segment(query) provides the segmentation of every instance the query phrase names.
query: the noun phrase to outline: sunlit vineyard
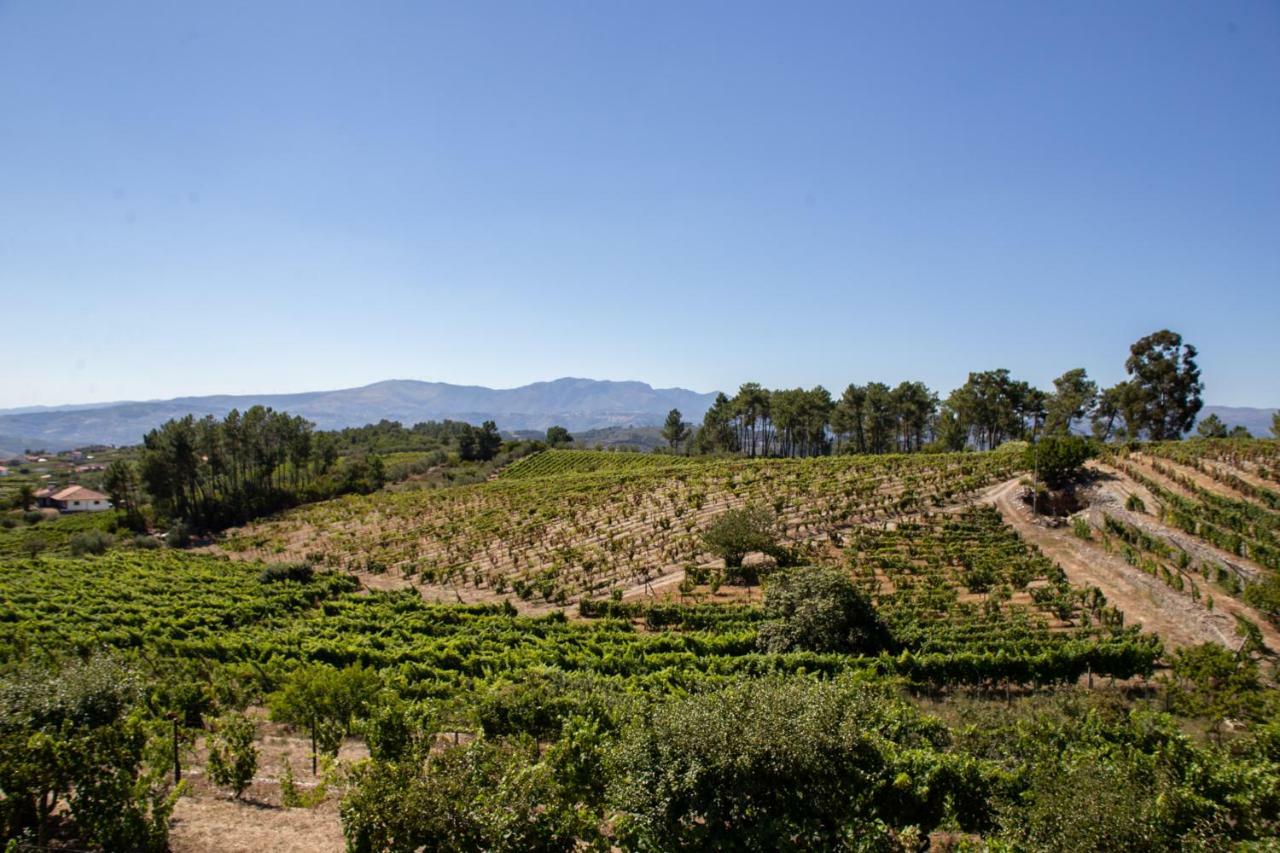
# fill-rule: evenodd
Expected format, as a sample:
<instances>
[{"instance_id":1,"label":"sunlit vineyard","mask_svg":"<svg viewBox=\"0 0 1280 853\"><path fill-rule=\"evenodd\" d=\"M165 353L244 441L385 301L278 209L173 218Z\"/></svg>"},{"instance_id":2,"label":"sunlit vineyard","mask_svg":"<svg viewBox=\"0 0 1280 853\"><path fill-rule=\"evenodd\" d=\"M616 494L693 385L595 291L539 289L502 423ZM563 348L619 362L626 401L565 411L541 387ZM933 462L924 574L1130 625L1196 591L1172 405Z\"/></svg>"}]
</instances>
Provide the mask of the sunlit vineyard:
<instances>
[{"instance_id":1,"label":"sunlit vineyard","mask_svg":"<svg viewBox=\"0 0 1280 853\"><path fill-rule=\"evenodd\" d=\"M412 591L358 594L350 575L323 571L301 581L273 575L263 564L167 552L124 552L80 559L43 557L0 565L0 592L6 603L0 645L9 657L58 648L82 654L107 650L152 661L155 657L249 667L242 674L267 687L298 663L319 661L341 667L360 663L383 672L404 696L455 700L495 680L512 679L546 668L617 681L620 687L668 689L745 674L864 671L935 685L1071 682L1087 672L1123 677L1150 672L1159 643L1120 627L1120 618L1091 592L1070 588L1045 558L1022 544L989 509L891 531L869 532L849 552L854 571L871 585L892 637L892 648L873 655L759 652L755 637L763 613L754 606L582 602L580 620L559 613L537 618L519 616L507 605L466 606L430 604ZM977 573L985 573L990 584L982 601L970 600Z\"/></svg>"},{"instance_id":2,"label":"sunlit vineyard","mask_svg":"<svg viewBox=\"0 0 1280 853\"><path fill-rule=\"evenodd\" d=\"M850 528L880 519L905 517L970 498L986 486L1012 475L1019 468L1020 446L1011 445L993 454L927 454L796 459L694 459L638 454L551 451L520 461L495 481L468 487L348 497L301 508L269 521L231 532L222 544L224 551L252 558L299 558L336 568L405 574L422 582L560 604L611 588L641 583L689 563L706 561L699 536L710 519L729 508L757 502L774 510L793 544L822 548Z\"/></svg>"},{"instance_id":3,"label":"sunlit vineyard","mask_svg":"<svg viewBox=\"0 0 1280 853\"><path fill-rule=\"evenodd\" d=\"M1205 580L1214 582L1221 591L1238 596L1280 625L1280 479L1280 446L1275 442L1251 440L1215 440L1160 443L1144 446L1140 453L1117 453L1111 464L1145 489L1159 502L1155 510L1163 523L1213 546L1232 558L1214 566L1202 561L1197 567ZM1113 522L1116 534L1159 558L1169 548L1163 543L1149 541ZM1182 557L1176 569L1167 565L1160 567L1170 582L1180 587L1188 583L1173 573L1187 569L1190 561Z\"/></svg>"},{"instance_id":4,"label":"sunlit vineyard","mask_svg":"<svg viewBox=\"0 0 1280 853\"><path fill-rule=\"evenodd\" d=\"M988 678L1010 677L1002 667L1023 678L1071 678L1085 671L1148 671L1159 650L1158 640L1124 627L1124 614L1108 604L1098 589L1073 587L1060 568L1033 547L1024 544L991 507L978 507L962 513L906 522L884 530L866 528L847 548L848 563L874 598L879 613L899 641L921 653L949 656L953 666L988 672Z\"/></svg>"}]
</instances>

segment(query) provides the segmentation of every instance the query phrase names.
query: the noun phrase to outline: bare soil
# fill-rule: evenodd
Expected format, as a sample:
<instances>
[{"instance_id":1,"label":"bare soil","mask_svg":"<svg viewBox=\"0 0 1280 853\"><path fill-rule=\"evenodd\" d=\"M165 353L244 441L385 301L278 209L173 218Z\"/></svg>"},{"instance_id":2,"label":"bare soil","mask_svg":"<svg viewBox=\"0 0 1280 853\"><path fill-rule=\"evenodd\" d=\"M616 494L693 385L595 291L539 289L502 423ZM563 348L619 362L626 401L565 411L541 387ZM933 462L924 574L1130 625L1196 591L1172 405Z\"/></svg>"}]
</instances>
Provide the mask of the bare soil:
<instances>
[{"instance_id":1,"label":"bare soil","mask_svg":"<svg viewBox=\"0 0 1280 853\"><path fill-rule=\"evenodd\" d=\"M1234 647L1239 643L1231 615L1216 608L1214 612L1174 590L1095 544L1075 536L1070 527L1047 527L1031 516L1019 497L1020 481L1012 479L991 490L984 499L993 505L1024 540L1037 546L1047 556L1060 565L1073 585L1098 586L1111 604L1124 611L1127 624L1137 623L1161 636L1167 647L1175 648L1211 641Z\"/></svg>"},{"instance_id":2,"label":"bare soil","mask_svg":"<svg viewBox=\"0 0 1280 853\"><path fill-rule=\"evenodd\" d=\"M280 724L267 721L264 709L249 709L257 728L258 770L252 783L239 801L212 784L205 775L207 752L203 742L197 743L193 754L183 759L183 777L189 792L177 802L171 823L170 842L173 853L243 853L343 851L344 843L338 809L339 790L331 787L323 802L311 808L287 808L282 805L280 781L286 763L291 767L299 791L312 790L321 780L311 773L310 740ZM359 740L348 739L339 751L338 765L349 764L367 756L367 751Z\"/></svg>"}]
</instances>

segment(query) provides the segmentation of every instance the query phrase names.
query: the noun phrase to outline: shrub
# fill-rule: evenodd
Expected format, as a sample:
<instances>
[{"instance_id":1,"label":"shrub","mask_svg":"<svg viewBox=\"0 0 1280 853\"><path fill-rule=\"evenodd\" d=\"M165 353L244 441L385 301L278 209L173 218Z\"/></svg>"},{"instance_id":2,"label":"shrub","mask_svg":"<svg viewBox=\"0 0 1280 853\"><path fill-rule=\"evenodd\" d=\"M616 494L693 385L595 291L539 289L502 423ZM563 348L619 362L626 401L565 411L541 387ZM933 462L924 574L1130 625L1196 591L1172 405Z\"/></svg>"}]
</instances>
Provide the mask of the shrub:
<instances>
[{"instance_id":1,"label":"shrub","mask_svg":"<svg viewBox=\"0 0 1280 853\"><path fill-rule=\"evenodd\" d=\"M238 800L252 781L257 768L258 752L254 743L255 729L253 722L242 714L233 713L223 717L217 722L215 730L209 741L208 774L214 784L230 789Z\"/></svg>"},{"instance_id":2,"label":"shrub","mask_svg":"<svg viewBox=\"0 0 1280 853\"><path fill-rule=\"evenodd\" d=\"M1088 521L1082 516L1078 516L1072 519L1072 527L1074 535L1082 539L1088 540L1092 538L1092 528Z\"/></svg>"},{"instance_id":3,"label":"shrub","mask_svg":"<svg viewBox=\"0 0 1280 853\"><path fill-rule=\"evenodd\" d=\"M1146 513L1145 505L1141 498L1136 494L1130 494L1126 500L1125 505L1125 509L1133 512Z\"/></svg>"},{"instance_id":4,"label":"shrub","mask_svg":"<svg viewBox=\"0 0 1280 853\"><path fill-rule=\"evenodd\" d=\"M92 555L99 555L105 553L114 540L112 536L101 530L89 530L74 534L71 538L69 544L71 554L75 556Z\"/></svg>"},{"instance_id":5,"label":"shrub","mask_svg":"<svg viewBox=\"0 0 1280 853\"><path fill-rule=\"evenodd\" d=\"M869 600L843 571L819 567L799 567L775 574L765 588L764 611L767 621L760 626L757 643L764 652L775 653L802 650L818 652L842 652L871 651L886 644L886 632Z\"/></svg>"},{"instance_id":6,"label":"shrub","mask_svg":"<svg viewBox=\"0 0 1280 853\"><path fill-rule=\"evenodd\" d=\"M300 583L308 583L314 578L314 571L311 565L307 563L293 563L289 564L278 564L270 565L263 569L259 576L259 580L264 583L271 583L285 581L294 581Z\"/></svg>"},{"instance_id":7,"label":"shrub","mask_svg":"<svg viewBox=\"0 0 1280 853\"><path fill-rule=\"evenodd\" d=\"M21 515L25 523L32 524L37 524L44 520L44 514L37 510L30 510L25 512Z\"/></svg>"},{"instance_id":8,"label":"shrub","mask_svg":"<svg viewBox=\"0 0 1280 853\"><path fill-rule=\"evenodd\" d=\"M183 522L177 522L167 530L165 541L170 547L177 548L184 548L190 546L192 535L189 526Z\"/></svg>"}]
</instances>

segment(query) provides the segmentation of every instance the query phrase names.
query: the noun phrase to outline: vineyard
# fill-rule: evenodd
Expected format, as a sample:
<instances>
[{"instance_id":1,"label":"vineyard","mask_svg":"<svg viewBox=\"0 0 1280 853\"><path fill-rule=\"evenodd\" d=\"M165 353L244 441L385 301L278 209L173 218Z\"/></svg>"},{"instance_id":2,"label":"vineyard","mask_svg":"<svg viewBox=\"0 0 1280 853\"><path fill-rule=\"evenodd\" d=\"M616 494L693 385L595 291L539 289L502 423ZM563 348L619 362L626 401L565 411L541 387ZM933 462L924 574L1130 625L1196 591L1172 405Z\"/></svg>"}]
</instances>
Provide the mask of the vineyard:
<instances>
[{"instance_id":1,"label":"vineyard","mask_svg":"<svg viewBox=\"0 0 1280 853\"><path fill-rule=\"evenodd\" d=\"M1168 583L1199 598L1201 591L1194 575L1221 595L1237 596L1280 626L1280 484L1275 479L1280 458L1275 442L1240 440L1218 440L1156 444L1144 447L1140 453L1117 453L1110 463L1115 470L1145 490L1156 502L1148 509L1159 523L1191 539L1193 551L1205 551L1194 543L1205 543L1221 557L1213 560L1201 553L1194 558L1181 547L1171 547L1168 538L1144 536L1123 519L1110 522L1110 532L1149 556L1134 562L1165 577Z\"/></svg>"},{"instance_id":2,"label":"vineyard","mask_svg":"<svg viewBox=\"0 0 1280 853\"><path fill-rule=\"evenodd\" d=\"M1021 464L1019 445L984 454L929 454L793 459L708 459L620 453L551 451L520 460L492 482L445 490L422 490L349 497L297 509L274 519L230 532L220 546L227 553L249 559L303 559L345 570L402 575L432 589L468 593L468 600L499 600L507 596L558 606L615 588L643 584L688 565L707 561L699 536L710 519L727 509L757 502L774 510L789 541L800 549L820 550L839 540L842 532L878 520L901 518L956 503L1013 474Z\"/></svg>"},{"instance_id":3,"label":"vineyard","mask_svg":"<svg viewBox=\"0 0 1280 853\"><path fill-rule=\"evenodd\" d=\"M475 806L481 841L453 844L501 849L601 847L656 849L689 826L664 823L651 791L684 784L667 771L729 773L707 790L739 790L778 766L790 767L780 791L806 784L812 743L840 757L829 778L876 792L868 813L893 825L887 836L918 847L918 831L1014 835L1025 830L1021 799L1061 771L1064 747L1082 767L1120 759L1136 775L1104 784L1200 805L1162 820L1169 837L1182 837L1212 817L1242 839L1272 833L1280 767L1250 741L1221 752L1193 744L1168 717L1151 717L1152 691L1164 690L1163 704L1211 721L1268 719L1275 709L1252 657L1167 647L1095 586L1079 582L1007 522L989 496L1018 486L1021 447L989 453L773 460L695 459L634 454L552 451L519 460L487 483L385 491L306 506L232 533L217 548L183 552L119 535L103 553L75 556L74 537L110 529L109 519L56 519L0 531L0 671L21 674L39 661L119 666L147 685L138 719L159 719L159 751L188 743L180 774L195 788L174 811L174 849L206 849L218 835L192 826L209 809L276 839L280 818L308 808L316 848L343 832L351 849L401 849L399 822L427 820L422 792L442 790ZM784 619L770 603L784 579L834 573L871 615L865 647L770 646ZM1251 556L1269 540L1268 510L1253 498L1230 498L1186 480L1153 451L1149 461L1110 459L1160 498L1159 517L1195 511L1196 535L1231 530ZM1223 580L1195 558L1118 512L1061 534L1108 549L1188 596L1226 595ZM737 585L704 549L703 530L726 510L751 504L770 508L798 565L765 571L761 587ZM243 805L218 793L221 754L235 728L276 763L247 779L255 804ZM683 581L659 594L623 595L626 584L680 571ZM1197 697L1202 656L1234 671L1208 670L1210 697L1231 696L1228 711ZM990 715L945 722L920 711L956 700L957 713ZM477 603L436 602L440 590L483 594ZM300 712L287 710L291 690L307 698ZM39 553L24 546L36 534L46 543Z\"/></svg>"},{"instance_id":4,"label":"vineyard","mask_svg":"<svg viewBox=\"0 0 1280 853\"><path fill-rule=\"evenodd\" d=\"M850 556L864 580L882 589L874 596L892 634L892 647L877 654L761 653L755 637L763 614L758 607L583 601L580 618L518 616L509 605L432 605L410 590L359 595L352 577L336 571L295 578L257 563L161 552L116 553L85 559L51 558L10 561L0 567L0 592L7 604L0 641L7 657L67 651L82 655L104 650L154 659L192 660L211 666L239 665L266 690L298 664L362 665L383 672L402 695L416 699L455 700L482 695L487 683L522 679L547 668L620 683L619 689L669 690L734 676L772 673L865 671L938 686L952 684L1072 682L1087 672L1124 678L1150 673L1160 650L1157 640L1120 627L1121 618L1088 591L1071 589L1043 557L1021 545L991 510L975 510L959 517L867 535ZM962 600L978 587L981 573L990 590L982 602Z\"/></svg>"}]
</instances>

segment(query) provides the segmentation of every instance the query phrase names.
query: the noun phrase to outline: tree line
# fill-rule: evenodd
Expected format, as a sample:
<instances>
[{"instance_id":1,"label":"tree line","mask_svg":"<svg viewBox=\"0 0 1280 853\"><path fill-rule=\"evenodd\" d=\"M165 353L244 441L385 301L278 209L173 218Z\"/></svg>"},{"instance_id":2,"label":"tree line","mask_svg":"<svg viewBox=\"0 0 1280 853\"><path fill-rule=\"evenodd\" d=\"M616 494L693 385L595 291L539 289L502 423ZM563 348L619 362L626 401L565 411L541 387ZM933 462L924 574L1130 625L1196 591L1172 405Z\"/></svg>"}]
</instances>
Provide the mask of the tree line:
<instances>
[{"instance_id":1,"label":"tree line","mask_svg":"<svg viewBox=\"0 0 1280 853\"><path fill-rule=\"evenodd\" d=\"M684 422L678 409L669 413L662 432L671 447L702 454L733 453L748 456L812 456L847 453L882 453L992 449L1009 440L1068 435L1088 427L1099 441L1178 438L1190 429L1203 404L1196 348L1171 331L1162 330L1133 343L1125 366L1128 379L1101 390L1082 367L1069 370L1054 380L1052 392L1039 389L1002 368L969 374L966 383L943 398L920 381L904 381L893 387L885 383L849 384L837 400L825 387L770 390L754 382L744 383L733 397L719 393L696 430Z\"/></svg>"}]
</instances>

